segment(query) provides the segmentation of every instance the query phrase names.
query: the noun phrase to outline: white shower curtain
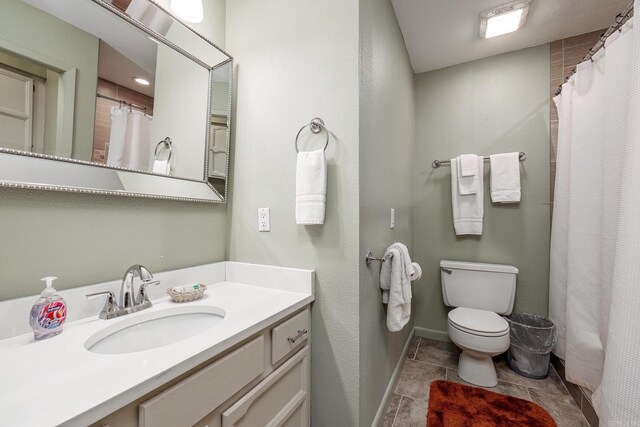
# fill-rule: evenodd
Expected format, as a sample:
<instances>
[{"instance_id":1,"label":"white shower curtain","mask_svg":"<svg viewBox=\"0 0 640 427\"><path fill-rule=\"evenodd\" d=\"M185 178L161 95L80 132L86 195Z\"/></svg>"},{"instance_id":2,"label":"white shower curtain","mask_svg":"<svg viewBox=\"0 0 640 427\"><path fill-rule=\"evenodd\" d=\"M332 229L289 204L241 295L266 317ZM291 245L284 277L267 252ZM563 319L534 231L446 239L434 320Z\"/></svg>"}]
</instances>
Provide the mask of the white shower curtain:
<instances>
[{"instance_id":1,"label":"white shower curtain","mask_svg":"<svg viewBox=\"0 0 640 427\"><path fill-rule=\"evenodd\" d=\"M577 72L563 87L562 94L555 98L559 116L557 164L551 243L550 278L550 316L558 327L558 344L554 352L565 361L568 380L594 391L593 400L603 426L640 426L640 36L630 20L620 32L614 33L592 60L579 65Z\"/></svg>"},{"instance_id":2,"label":"white shower curtain","mask_svg":"<svg viewBox=\"0 0 640 427\"><path fill-rule=\"evenodd\" d=\"M122 108L116 107L112 107L111 112L111 124L107 164L134 169L149 171L151 148L149 132L151 117L139 111L132 111L126 107Z\"/></svg>"}]
</instances>

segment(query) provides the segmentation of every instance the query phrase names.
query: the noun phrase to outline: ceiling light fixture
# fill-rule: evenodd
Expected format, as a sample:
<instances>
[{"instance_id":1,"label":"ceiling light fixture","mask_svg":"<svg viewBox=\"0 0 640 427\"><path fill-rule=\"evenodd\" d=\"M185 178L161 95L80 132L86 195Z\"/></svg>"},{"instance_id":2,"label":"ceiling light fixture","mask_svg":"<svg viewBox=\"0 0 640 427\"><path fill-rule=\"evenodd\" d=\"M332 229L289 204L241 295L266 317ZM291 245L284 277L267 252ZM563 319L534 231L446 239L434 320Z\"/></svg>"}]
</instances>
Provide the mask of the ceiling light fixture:
<instances>
[{"instance_id":1,"label":"ceiling light fixture","mask_svg":"<svg viewBox=\"0 0 640 427\"><path fill-rule=\"evenodd\" d=\"M481 13L480 16L480 28L479 32L481 38L490 38L516 31L526 24L530 6L530 0L521 0L515 2L509 3Z\"/></svg>"},{"instance_id":2,"label":"ceiling light fixture","mask_svg":"<svg viewBox=\"0 0 640 427\"><path fill-rule=\"evenodd\" d=\"M138 77L134 77L134 80L139 84L146 86L150 85L150 82L147 80L143 78Z\"/></svg>"},{"instance_id":3,"label":"ceiling light fixture","mask_svg":"<svg viewBox=\"0 0 640 427\"><path fill-rule=\"evenodd\" d=\"M202 22L204 18L203 13L203 5L202 0L171 0L171 10L180 18L187 22L192 23L197 23Z\"/></svg>"}]
</instances>

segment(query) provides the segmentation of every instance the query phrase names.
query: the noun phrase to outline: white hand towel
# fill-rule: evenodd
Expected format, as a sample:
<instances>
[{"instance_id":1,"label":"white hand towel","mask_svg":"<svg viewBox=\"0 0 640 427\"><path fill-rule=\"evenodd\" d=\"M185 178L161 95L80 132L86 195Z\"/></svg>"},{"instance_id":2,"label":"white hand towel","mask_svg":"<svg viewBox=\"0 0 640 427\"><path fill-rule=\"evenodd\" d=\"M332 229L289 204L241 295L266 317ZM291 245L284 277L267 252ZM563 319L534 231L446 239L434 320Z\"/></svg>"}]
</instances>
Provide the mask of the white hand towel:
<instances>
[{"instance_id":1,"label":"white hand towel","mask_svg":"<svg viewBox=\"0 0 640 427\"><path fill-rule=\"evenodd\" d=\"M297 156L296 175L296 223L304 225L312 225L316 224L320 225L324 223L326 204L326 162L324 150L315 150L317 151L299 152Z\"/></svg>"},{"instance_id":2,"label":"white hand towel","mask_svg":"<svg viewBox=\"0 0 640 427\"><path fill-rule=\"evenodd\" d=\"M463 177L475 176L477 173L477 156L474 154L464 154L460 156L461 174Z\"/></svg>"},{"instance_id":3,"label":"white hand towel","mask_svg":"<svg viewBox=\"0 0 640 427\"><path fill-rule=\"evenodd\" d=\"M165 174L169 174L170 172L170 165L168 160L154 160L153 165L153 169L151 170L155 173Z\"/></svg>"},{"instance_id":4,"label":"white hand towel","mask_svg":"<svg viewBox=\"0 0 640 427\"><path fill-rule=\"evenodd\" d=\"M483 199L484 195L483 180L484 166L482 157L477 156L477 174L476 176L478 184L476 193L472 194L464 195L460 193L458 183L459 172L458 171L458 163L455 159L451 159L452 206L454 227L456 235L481 235L483 226Z\"/></svg>"},{"instance_id":5,"label":"white hand towel","mask_svg":"<svg viewBox=\"0 0 640 427\"><path fill-rule=\"evenodd\" d=\"M396 242L389 247L396 247L401 252L403 259L404 266L406 275L410 277L415 274L415 269L409 254L408 248L404 244L399 242Z\"/></svg>"},{"instance_id":6,"label":"white hand towel","mask_svg":"<svg viewBox=\"0 0 640 427\"><path fill-rule=\"evenodd\" d=\"M400 331L407 324L410 319L411 311L411 284L405 270L405 264L401 250L396 246L392 245L387 250L384 255L387 259L382 265L380 273L380 286L383 290L383 303L388 304L386 321L388 329L393 332Z\"/></svg>"},{"instance_id":7,"label":"white hand towel","mask_svg":"<svg viewBox=\"0 0 640 427\"><path fill-rule=\"evenodd\" d=\"M458 156L455 160L457 167L457 180L459 192L462 195L477 194L479 185L478 182L478 173L470 176L462 176L462 156ZM476 167L477 169L477 162L478 156L472 155L468 155L475 157ZM453 163L454 159L450 162Z\"/></svg>"},{"instance_id":8,"label":"white hand towel","mask_svg":"<svg viewBox=\"0 0 640 427\"><path fill-rule=\"evenodd\" d=\"M520 202L521 198L520 169L519 152L490 155L491 177L491 198L493 203L515 203Z\"/></svg>"}]
</instances>

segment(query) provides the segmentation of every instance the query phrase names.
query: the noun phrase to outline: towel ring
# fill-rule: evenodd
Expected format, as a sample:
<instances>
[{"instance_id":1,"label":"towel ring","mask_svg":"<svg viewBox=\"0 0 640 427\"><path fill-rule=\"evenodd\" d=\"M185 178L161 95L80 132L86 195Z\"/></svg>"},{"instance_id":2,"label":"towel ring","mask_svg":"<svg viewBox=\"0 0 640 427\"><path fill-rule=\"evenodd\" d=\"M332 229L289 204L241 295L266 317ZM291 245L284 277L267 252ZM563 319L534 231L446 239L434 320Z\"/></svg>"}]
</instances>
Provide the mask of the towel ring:
<instances>
[{"instance_id":1,"label":"towel ring","mask_svg":"<svg viewBox=\"0 0 640 427\"><path fill-rule=\"evenodd\" d=\"M169 163L172 155L172 141L170 137L166 137L166 138L160 141L156 146L154 153L154 159L159 161L158 156L159 150L163 144L163 148L164 148L169 150L169 154L167 160Z\"/></svg>"},{"instance_id":2,"label":"towel ring","mask_svg":"<svg viewBox=\"0 0 640 427\"><path fill-rule=\"evenodd\" d=\"M329 141L329 133L324 125L324 121L320 118L314 118L310 123L302 127L298 132L296 136L295 143L295 148L297 153L301 152L299 151L298 143L299 137L301 133L305 128L309 127L312 133L317 134L324 131L326 135L326 141L323 150L327 149Z\"/></svg>"}]
</instances>

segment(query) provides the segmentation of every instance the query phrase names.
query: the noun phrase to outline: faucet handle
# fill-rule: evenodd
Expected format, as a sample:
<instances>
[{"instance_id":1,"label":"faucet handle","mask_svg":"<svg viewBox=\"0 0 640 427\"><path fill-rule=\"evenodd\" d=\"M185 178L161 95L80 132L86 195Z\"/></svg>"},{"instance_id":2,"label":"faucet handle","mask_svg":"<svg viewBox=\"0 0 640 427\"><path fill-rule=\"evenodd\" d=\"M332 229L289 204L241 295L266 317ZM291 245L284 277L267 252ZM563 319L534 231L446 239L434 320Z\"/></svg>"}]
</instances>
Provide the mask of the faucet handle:
<instances>
[{"instance_id":1,"label":"faucet handle","mask_svg":"<svg viewBox=\"0 0 640 427\"><path fill-rule=\"evenodd\" d=\"M139 287L138 293L136 297L136 305L143 304L147 302L150 304L151 303L149 299L146 291L146 287L150 285L159 285L160 281L144 281Z\"/></svg>"},{"instance_id":2,"label":"faucet handle","mask_svg":"<svg viewBox=\"0 0 640 427\"><path fill-rule=\"evenodd\" d=\"M101 292L87 294L86 296L87 300L95 298L99 296L106 295L108 296L106 300L105 304L102 310L99 315L99 318L106 319L108 314L116 312L119 308L115 301L116 297L114 293L110 291L105 291Z\"/></svg>"}]
</instances>

